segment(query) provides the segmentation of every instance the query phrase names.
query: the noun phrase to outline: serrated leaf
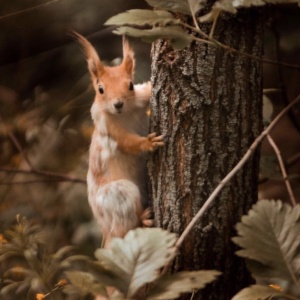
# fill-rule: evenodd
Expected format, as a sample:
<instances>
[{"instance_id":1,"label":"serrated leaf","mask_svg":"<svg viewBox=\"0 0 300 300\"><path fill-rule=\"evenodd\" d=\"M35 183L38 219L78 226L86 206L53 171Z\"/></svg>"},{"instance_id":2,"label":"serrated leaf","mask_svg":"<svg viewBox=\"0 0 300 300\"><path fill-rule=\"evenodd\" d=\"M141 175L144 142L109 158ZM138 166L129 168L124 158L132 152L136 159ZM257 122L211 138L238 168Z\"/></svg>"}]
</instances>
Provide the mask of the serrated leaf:
<instances>
[{"instance_id":1,"label":"serrated leaf","mask_svg":"<svg viewBox=\"0 0 300 300\"><path fill-rule=\"evenodd\" d=\"M155 286L151 290L146 299L147 300L161 300L174 299L178 297L183 293L191 292L195 289L200 289L204 287L209 283L215 280L221 273L217 271L209 271L201 270L203 271L184 272L180 272L173 275L167 275L160 278Z\"/></svg>"},{"instance_id":2,"label":"serrated leaf","mask_svg":"<svg viewBox=\"0 0 300 300\"><path fill-rule=\"evenodd\" d=\"M187 0L146 0L147 3L151 6L157 9L168 10L168 11L177 12L187 15L191 15L191 13L188 2Z\"/></svg>"},{"instance_id":3,"label":"serrated leaf","mask_svg":"<svg viewBox=\"0 0 300 300\"><path fill-rule=\"evenodd\" d=\"M65 273L67 277L70 281L72 285L80 290L83 295L87 295L91 293L91 294L100 295L107 297L107 293L105 288L102 284L96 283L92 275L86 272L76 271L67 271L69 272L65 272ZM67 290L69 289L70 291L70 287L68 287Z\"/></svg>"},{"instance_id":4,"label":"serrated leaf","mask_svg":"<svg viewBox=\"0 0 300 300\"><path fill-rule=\"evenodd\" d=\"M180 23L180 20L176 18L170 13L164 10L158 10L136 9L132 9L112 17L106 21L104 25L130 25L141 26L145 25L156 26L161 26L172 25Z\"/></svg>"},{"instance_id":5,"label":"serrated leaf","mask_svg":"<svg viewBox=\"0 0 300 300\"><path fill-rule=\"evenodd\" d=\"M103 258L105 259L105 263L101 262L106 266L104 267L99 261L98 263L92 262L88 263L88 266L90 271L96 279L96 280L100 282L105 286L110 286L114 287L124 294L127 293L130 282L124 271L120 268L113 262L111 262L109 258Z\"/></svg>"},{"instance_id":6,"label":"serrated leaf","mask_svg":"<svg viewBox=\"0 0 300 300\"><path fill-rule=\"evenodd\" d=\"M144 41L152 43L158 39L168 39L173 47L177 49L182 49L190 44L192 40L191 36L179 26L170 26L166 27L157 27L147 30L142 30L134 28L128 27L121 27L112 32L121 35L127 35L140 38Z\"/></svg>"},{"instance_id":7,"label":"serrated leaf","mask_svg":"<svg viewBox=\"0 0 300 300\"><path fill-rule=\"evenodd\" d=\"M124 239L116 238L111 241L110 249L98 249L95 254L96 257L105 268L112 271L118 277L123 276L122 279L127 284L126 288L123 292L125 296L129 298L133 296L137 291L141 287L145 284L153 281L159 276L159 269L165 265L174 254L174 246L176 238L175 234L163 230L159 228L140 228L128 232ZM117 273L113 270L118 269Z\"/></svg>"},{"instance_id":8,"label":"serrated leaf","mask_svg":"<svg viewBox=\"0 0 300 300\"><path fill-rule=\"evenodd\" d=\"M278 296L282 296L282 297L286 296L285 294L275 289L268 286L257 285L253 285L251 286L246 288L237 293L232 299L233 300L249 300L260 299L262 300L267 299L271 297Z\"/></svg>"},{"instance_id":9,"label":"serrated leaf","mask_svg":"<svg viewBox=\"0 0 300 300\"><path fill-rule=\"evenodd\" d=\"M260 201L249 211L248 215L242 217L242 221L236 226L239 237L233 237L233 241L243 249L236 252L237 255L256 261L266 266L270 277L280 278L297 284L296 274L299 274L299 267L296 263L299 258L298 250L300 245L300 224L299 219L300 213L300 209L299 205L292 207L279 201L269 200Z\"/></svg>"}]
</instances>

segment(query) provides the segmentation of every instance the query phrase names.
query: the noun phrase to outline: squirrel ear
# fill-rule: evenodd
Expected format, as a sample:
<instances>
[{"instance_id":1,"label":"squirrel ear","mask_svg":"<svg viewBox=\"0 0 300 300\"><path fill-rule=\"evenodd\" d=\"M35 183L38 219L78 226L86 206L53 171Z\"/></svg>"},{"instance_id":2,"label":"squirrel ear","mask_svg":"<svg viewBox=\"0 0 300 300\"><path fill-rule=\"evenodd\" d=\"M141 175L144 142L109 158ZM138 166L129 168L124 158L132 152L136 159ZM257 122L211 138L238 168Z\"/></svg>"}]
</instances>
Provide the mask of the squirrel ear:
<instances>
[{"instance_id":1,"label":"squirrel ear","mask_svg":"<svg viewBox=\"0 0 300 300\"><path fill-rule=\"evenodd\" d=\"M87 61L89 71L93 79L94 78L99 77L102 72L103 74L104 68L104 66L103 66L99 57L95 49L89 41L77 32L74 32L74 35L81 45L85 53Z\"/></svg>"},{"instance_id":2,"label":"squirrel ear","mask_svg":"<svg viewBox=\"0 0 300 300\"><path fill-rule=\"evenodd\" d=\"M122 65L128 74L132 74L133 76L135 65L134 51L133 50L130 46L128 40L124 35L123 38L123 58Z\"/></svg>"}]
</instances>

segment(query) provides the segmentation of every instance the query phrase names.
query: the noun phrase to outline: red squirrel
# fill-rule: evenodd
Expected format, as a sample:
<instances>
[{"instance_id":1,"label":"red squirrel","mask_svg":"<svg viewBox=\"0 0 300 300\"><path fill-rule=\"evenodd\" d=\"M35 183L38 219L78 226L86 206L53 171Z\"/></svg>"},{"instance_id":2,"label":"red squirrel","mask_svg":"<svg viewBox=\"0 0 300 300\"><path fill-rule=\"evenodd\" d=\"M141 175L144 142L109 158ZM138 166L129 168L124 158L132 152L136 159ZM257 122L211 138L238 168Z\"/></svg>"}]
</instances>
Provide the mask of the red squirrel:
<instances>
[{"instance_id":1,"label":"red squirrel","mask_svg":"<svg viewBox=\"0 0 300 300\"><path fill-rule=\"evenodd\" d=\"M89 157L89 167L87 176L88 192L88 200L93 213L101 228L105 242L107 248L112 237L123 237L128 231L141 225L148 215L147 210L143 210L147 204L147 177L145 157L145 152L150 152L164 145L163 136L158 136L154 133L148 134L148 112L151 93L151 83L133 84L135 64L134 52L130 46L127 39L123 36L123 59L120 65L112 67L104 65L101 61L96 51L89 41L79 34L74 33L82 46L86 56L88 68L96 95L91 110L91 115L95 126L91 141Z\"/></svg>"}]
</instances>

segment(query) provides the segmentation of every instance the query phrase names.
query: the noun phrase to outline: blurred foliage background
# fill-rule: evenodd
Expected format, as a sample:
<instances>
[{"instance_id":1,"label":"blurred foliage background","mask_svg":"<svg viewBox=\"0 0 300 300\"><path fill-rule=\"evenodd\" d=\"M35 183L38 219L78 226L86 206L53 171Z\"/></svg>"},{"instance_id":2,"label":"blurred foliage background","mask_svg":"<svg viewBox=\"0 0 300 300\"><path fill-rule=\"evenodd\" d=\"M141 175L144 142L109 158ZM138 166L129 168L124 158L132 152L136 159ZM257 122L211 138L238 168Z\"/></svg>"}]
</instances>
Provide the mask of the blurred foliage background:
<instances>
[{"instance_id":1,"label":"blurred foliage background","mask_svg":"<svg viewBox=\"0 0 300 300\"><path fill-rule=\"evenodd\" d=\"M121 38L112 34L112 29L104 27L103 23L113 15L134 7L146 7L143 1L101 0L90 0L86 1L72 0L40 1L33 0L21 1L2 0L0 6L0 167L0 231L15 222L15 215L20 214L41 224L52 232L51 243L57 247L72 243L84 247L83 251L92 251L99 243L99 233L91 220L91 215L87 202L85 178L87 170L88 149L93 128L90 117L90 107L93 100L93 93L83 51L72 36L72 32L76 31L88 37L98 50L102 59L108 63L122 56ZM135 40L131 42L135 50L138 63L136 73L136 83L150 78L150 45ZM80 182L69 182L68 177L79 178ZM66 178L56 177L57 173L65 175ZM45 172L53 172L52 176L45 176ZM27 173L21 173L16 170L23 170Z\"/></svg>"},{"instance_id":2,"label":"blurred foliage background","mask_svg":"<svg viewBox=\"0 0 300 300\"><path fill-rule=\"evenodd\" d=\"M87 201L85 179L87 171L88 150L92 128L90 116L90 107L93 100L93 94L83 52L72 36L74 30L86 36L98 50L101 58L108 63L121 57L121 38L112 34L112 29L102 25L110 17L128 9L148 7L145 2L136 0L125 1L121 0L47 0L1 0L0 9L0 217L0 233L15 222L16 215L20 214L41 225L50 234L49 247L55 249L70 244L78 245L80 253L91 255L96 247L100 246L99 231L93 221ZM265 14L266 21L265 54L267 58L284 61L293 64L300 64L300 8L292 7L267 7ZM264 87L271 90L266 93L264 112L267 122L280 110L296 97L300 91L300 68L288 68L278 65L264 64ZM300 111L298 106L279 123L272 136L279 147L286 164L296 199L300 200L299 174L300 170ZM290 201L272 147L265 141L262 148L262 157L259 198L279 198L285 201ZM137 40L131 40L136 53L137 65L135 81L140 82L150 79L150 46Z\"/></svg>"}]
</instances>

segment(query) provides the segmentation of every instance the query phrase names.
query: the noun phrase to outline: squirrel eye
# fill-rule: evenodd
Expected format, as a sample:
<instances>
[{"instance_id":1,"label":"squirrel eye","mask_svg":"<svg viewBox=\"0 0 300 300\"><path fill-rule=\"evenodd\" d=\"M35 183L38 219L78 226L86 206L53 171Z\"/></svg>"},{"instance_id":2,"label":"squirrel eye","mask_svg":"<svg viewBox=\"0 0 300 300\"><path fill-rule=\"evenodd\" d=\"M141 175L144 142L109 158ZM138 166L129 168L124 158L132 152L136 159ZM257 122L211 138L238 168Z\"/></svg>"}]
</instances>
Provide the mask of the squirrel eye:
<instances>
[{"instance_id":1,"label":"squirrel eye","mask_svg":"<svg viewBox=\"0 0 300 300\"><path fill-rule=\"evenodd\" d=\"M129 85L129 90L132 91L133 91L134 87L133 83L131 81Z\"/></svg>"},{"instance_id":2,"label":"squirrel eye","mask_svg":"<svg viewBox=\"0 0 300 300\"><path fill-rule=\"evenodd\" d=\"M104 89L102 85L99 85L98 89L100 93L100 94L104 94Z\"/></svg>"}]
</instances>

